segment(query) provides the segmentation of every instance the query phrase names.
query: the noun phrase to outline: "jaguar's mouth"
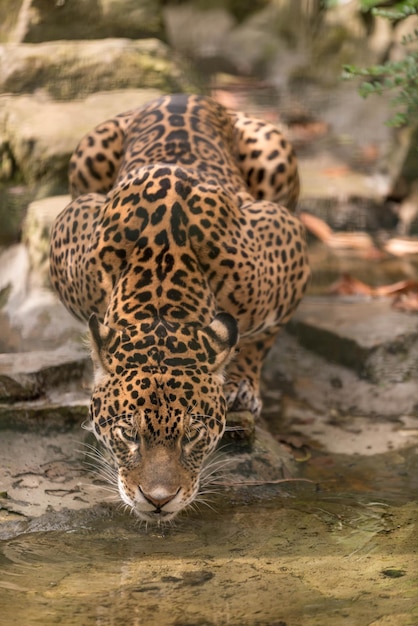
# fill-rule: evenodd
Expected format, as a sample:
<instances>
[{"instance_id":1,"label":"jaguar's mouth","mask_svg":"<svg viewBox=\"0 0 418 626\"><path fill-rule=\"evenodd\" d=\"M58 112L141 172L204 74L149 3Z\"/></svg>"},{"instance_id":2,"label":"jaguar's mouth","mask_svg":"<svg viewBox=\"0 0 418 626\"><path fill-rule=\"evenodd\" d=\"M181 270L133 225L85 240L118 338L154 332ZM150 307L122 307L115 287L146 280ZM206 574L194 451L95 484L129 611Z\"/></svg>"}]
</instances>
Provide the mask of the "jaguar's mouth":
<instances>
[{"instance_id":1,"label":"jaguar's mouth","mask_svg":"<svg viewBox=\"0 0 418 626\"><path fill-rule=\"evenodd\" d=\"M167 522L173 519L177 514L177 512L167 512L162 510L146 511L142 511L138 508L134 508L133 510L136 516L141 520L150 523L159 525L163 522Z\"/></svg>"}]
</instances>

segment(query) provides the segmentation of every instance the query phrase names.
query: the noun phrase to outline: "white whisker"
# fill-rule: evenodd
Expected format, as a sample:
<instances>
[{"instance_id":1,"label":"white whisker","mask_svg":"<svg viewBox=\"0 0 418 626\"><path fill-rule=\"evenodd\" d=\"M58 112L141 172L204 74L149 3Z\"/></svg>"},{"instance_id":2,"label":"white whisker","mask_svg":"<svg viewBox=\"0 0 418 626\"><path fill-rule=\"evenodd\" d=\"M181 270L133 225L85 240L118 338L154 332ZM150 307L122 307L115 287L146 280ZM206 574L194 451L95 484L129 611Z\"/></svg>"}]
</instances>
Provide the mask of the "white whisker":
<instances>
[{"instance_id":1,"label":"white whisker","mask_svg":"<svg viewBox=\"0 0 418 626\"><path fill-rule=\"evenodd\" d=\"M191 413L196 406L197 405L197 401L195 400L193 404L194 405L190 405L186 412L186 415L191 415ZM193 415L192 416L193 418Z\"/></svg>"},{"instance_id":2,"label":"white whisker","mask_svg":"<svg viewBox=\"0 0 418 626\"><path fill-rule=\"evenodd\" d=\"M85 457L83 464L88 468L90 472L100 484L94 486L109 492L112 495L107 498L116 501L119 499L118 478L118 473L116 468L112 465L110 463L102 451L97 447L87 443L83 444L84 450L79 450Z\"/></svg>"},{"instance_id":3,"label":"white whisker","mask_svg":"<svg viewBox=\"0 0 418 626\"><path fill-rule=\"evenodd\" d=\"M216 510L207 500L198 498L195 501L196 504L201 504L207 507L213 511L216 512Z\"/></svg>"}]
</instances>

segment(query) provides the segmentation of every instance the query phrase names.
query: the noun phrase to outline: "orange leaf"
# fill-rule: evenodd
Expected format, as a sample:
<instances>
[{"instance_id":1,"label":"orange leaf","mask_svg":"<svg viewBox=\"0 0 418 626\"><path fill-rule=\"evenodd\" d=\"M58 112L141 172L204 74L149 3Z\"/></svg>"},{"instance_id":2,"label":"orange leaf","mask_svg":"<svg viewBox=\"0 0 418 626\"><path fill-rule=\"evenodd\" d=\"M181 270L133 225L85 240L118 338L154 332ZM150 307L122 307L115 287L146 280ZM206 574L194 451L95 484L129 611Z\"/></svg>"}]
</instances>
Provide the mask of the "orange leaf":
<instances>
[{"instance_id":1,"label":"orange leaf","mask_svg":"<svg viewBox=\"0 0 418 626\"><path fill-rule=\"evenodd\" d=\"M408 254L418 254L418 238L414 238L395 238L389 239L385 245L385 250L391 254L398 256L402 256Z\"/></svg>"},{"instance_id":2,"label":"orange leaf","mask_svg":"<svg viewBox=\"0 0 418 626\"><path fill-rule=\"evenodd\" d=\"M393 284L376 287L373 291L375 296L385 296L395 294L407 294L411 292L418 292L418 280L408 279L407 280L399 281Z\"/></svg>"},{"instance_id":3,"label":"orange leaf","mask_svg":"<svg viewBox=\"0 0 418 626\"><path fill-rule=\"evenodd\" d=\"M372 238L366 233L358 231L354 232L341 232L335 233L325 221L318 217L306 212L300 212L299 217L307 230L329 246L337 250L340 249L346 250L347 249L359 250L370 258L380 258L381 253L374 245Z\"/></svg>"},{"instance_id":4,"label":"orange leaf","mask_svg":"<svg viewBox=\"0 0 418 626\"><path fill-rule=\"evenodd\" d=\"M371 296L373 292L373 288L359 280L353 277L347 273L343 273L341 277L334 283L328 288L328 293L335 295L366 295Z\"/></svg>"},{"instance_id":5,"label":"orange leaf","mask_svg":"<svg viewBox=\"0 0 418 626\"><path fill-rule=\"evenodd\" d=\"M321 240L326 242L332 237L333 233L332 229L327 225L325 221L309 213L301 212L299 215L299 217L302 222L309 231Z\"/></svg>"},{"instance_id":6,"label":"orange leaf","mask_svg":"<svg viewBox=\"0 0 418 626\"><path fill-rule=\"evenodd\" d=\"M338 233L333 233L331 238L326 242L330 247L342 249L357 249L361 250L370 249L374 249L373 241L367 233L361 232L340 232Z\"/></svg>"},{"instance_id":7,"label":"orange leaf","mask_svg":"<svg viewBox=\"0 0 418 626\"><path fill-rule=\"evenodd\" d=\"M324 169L321 173L328 177L330 177L334 178L344 176L348 174L349 170L348 166L342 165L338 167L328 168Z\"/></svg>"}]
</instances>

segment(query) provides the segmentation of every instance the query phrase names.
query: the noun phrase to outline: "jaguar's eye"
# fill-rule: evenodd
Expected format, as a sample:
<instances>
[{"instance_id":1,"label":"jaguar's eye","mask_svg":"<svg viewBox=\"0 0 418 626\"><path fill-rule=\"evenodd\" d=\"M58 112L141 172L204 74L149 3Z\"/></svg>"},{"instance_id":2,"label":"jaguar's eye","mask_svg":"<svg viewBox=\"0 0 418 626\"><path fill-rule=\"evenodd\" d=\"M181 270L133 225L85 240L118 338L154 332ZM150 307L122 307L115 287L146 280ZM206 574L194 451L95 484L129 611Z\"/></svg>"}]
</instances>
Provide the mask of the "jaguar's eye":
<instances>
[{"instance_id":1,"label":"jaguar's eye","mask_svg":"<svg viewBox=\"0 0 418 626\"><path fill-rule=\"evenodd\" d=\"M192 444L196 443L200 439L201 439L205 431L205 428L203 424L199 422L192 422L187 429L184 436L184 442L187 444Z\"/></svg>"},{"instance_id":2,"label":"jaguar's eye","mask_svg":"<svg viewBox=\"0 0 418 626\"><path fill-rule=\"evenodd\" d=\"M119 436L122 440L131 444L134 443L138 443L139 439L139 436L137 430L132 428L126 427L119 427L117 430Z\"/></svg>"},{"instance_id":3,"label":"jaguar's eye","mask_svg":"<svg viewBox=\"0 0 418 626\"><path fill-rule=\"evenodd\" d=\"M193 428L189 430L186 435L188 442L193 442L198 439L200 433L199 429L195 428Z\"/></svg>"}]
</instances>

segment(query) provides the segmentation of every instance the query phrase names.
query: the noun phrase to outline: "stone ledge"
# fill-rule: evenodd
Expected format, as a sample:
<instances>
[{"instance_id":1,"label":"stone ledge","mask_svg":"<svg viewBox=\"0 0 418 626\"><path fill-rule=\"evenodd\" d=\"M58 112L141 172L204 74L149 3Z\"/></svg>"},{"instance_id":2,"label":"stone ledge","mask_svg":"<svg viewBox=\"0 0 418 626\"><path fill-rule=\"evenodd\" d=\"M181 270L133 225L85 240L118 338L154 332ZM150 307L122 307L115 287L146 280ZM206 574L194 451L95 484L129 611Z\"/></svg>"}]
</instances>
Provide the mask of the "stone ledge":
<instances>
[{"instance_id":1,"label":"stone ledge","mask_svg":"<svg viewBox=\"0 0 418 626\"><path fill-rule=\"evenodd\" d=\"M89 366L89 358L85 351L74 346L65 345L55 350L47 351L35 351L26 353L8 353L0 354L0 402L8 403L18 400L27 400L36 398L43 394L47 388L52 389L64 381L68 384L72 381L80 381L85 376ZM13 411L17 411L17 405L13 404Z\"/></svg>"},{"instance_id":2,"label":"stone ledge","mask_svg":"<svg viewBox=\"0 0 418 626\"><path fill-rule=\"evenodd\" d=\"M57 217L71 201L71 195L61 195L57 196L52 196L31 202L28 207L25 218L22 225L22 240L28 251L30 266L35 272L36 278L40 286L50 287L49 267L50 239L50 233L53 225Z\"/></svg>"},{"instance_id":3,"label":"stone ledge","mask_svg":"<svg viewBox=\"0 0 418 626\"><path fill-rule=\"evenodd\" d=\"M43 432L53 430L63 431L76 424L81 424L88 416L89 397L81 393L64 391L61 398L42 397L38 399L11 403L0 403L0 429L22 430L26 431Z\"/></svg>"},{"instance_id":4,"label":"stone ledge","mask_svg":"<svg viewBox=\"0 0 418 626\"><path fill-rule=\"evenodd\" d=\"M173 56L167 45L155 38L136 40L117 38L108 38L96 40L62 41L33 44L4 44L0 46L0 84L2 92L19 94L36 92L42 90L58 100L68 100L84 97L94 92L127 88L143 88L160 89L166 92L190 90L191 84L180 67L180 63L173 60Z\"/></svg>"},{"instance_id":5,"label":"stone ledge","mask_svg":"<svg viewBox=\"0 0 418 626\"><path fill-rule=\"evenodd\" d=\"M296 314L287 327L288 331L297 336L301 345L333 362L351 368L359 375L377 384L383 379L387 382L404 382L418 373L418 319L414 316L392 310L390 300L385 298L373 299L322 297L306 297L302 303Z\"/></svg>"},{"instance_id":6,"label":"stone ledge","mask_svg":"<svg viewBox=\"0 0 418 626\"><path fill-rule=\"evenodd\" d=\"M0 15L0 37L6 41L19 43L23 41L35 43L50 40L64 40L105 37L122 37L137 38L153 36L163 37L163 27L159 0L148 0L139 2L135 0L86 0L57 1L52 3L39 0L3 0Z\"/></svg>"}]
</instances>

